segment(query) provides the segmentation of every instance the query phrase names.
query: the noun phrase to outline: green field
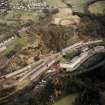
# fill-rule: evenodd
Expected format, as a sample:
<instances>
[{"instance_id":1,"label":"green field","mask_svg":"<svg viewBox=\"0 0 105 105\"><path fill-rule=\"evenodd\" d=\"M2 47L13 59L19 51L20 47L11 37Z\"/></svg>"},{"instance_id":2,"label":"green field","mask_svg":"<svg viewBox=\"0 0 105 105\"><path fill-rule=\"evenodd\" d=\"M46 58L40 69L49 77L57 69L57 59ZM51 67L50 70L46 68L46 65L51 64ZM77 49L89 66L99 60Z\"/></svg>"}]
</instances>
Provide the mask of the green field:
<instances>
[{"instance_id":1,"label":"green field","mask_svg":"<svg viewBox=\"0 0 105 105\"><path fill-rule=\"evenodd\" d=\"M37 23L39 19L39 15L41 15L34 11L26 11L12 10L13 11L8 11L8 13L4 16L0 16L0 22L1 24L5 24L9 26L13 25L11 26L18 26L16 27L21 26L27 24L31 22L32 23Z\"/></svg>"},{"instance_id":2,"label":"green field","mask_svg":"<svg viewBox=\"0 0 105 105\"><path fill-rule=\"evenodd\" d=\"M97 15L98 14L105 14L105 1L99 1L95 3L90 6L89 7L89 11L92 13Z\"/></svg>"},{"instance_id":3,"label":"green field","mask_svg":"<svg viewBox=\"0 0 105 105\"><path fill-rule=\"evenodd\" d=\"M16 40L14 40L9 44L7 48L3 53L4 56L10 55L10 53L14 52L18 50L19 50L25 46L29 45L28 44L28 41L26 40L28 40L26 36L28 35L22 35L21 38L17 37L14 39Z\"/></svg>"},{"instance_id":4,"label":"green field","mask_svg":"<svg viewBox=\"0 0 105 105\"><path fill-rule=\"evenodd\" d=\"M73 9L73 11L78 12L84 13L84 9L85 5L86 4L88 0L65 0L65 3L68 3L72 5ZM59 6L63 6L65 4L60 0L45 0L50 4L48 5Z\"/></svg>"},{"instance_id":5,"label":"green field","mask_svg":"<svg viewBox=\"0 0 105 105\"><path fill-rule=\"evenodd\" d=\"M73 11L83 13L85 13L85 10L86 4L90 1L92 0L65 0L65 3L71 4L73 9ZM105 14L105 1L99 1L97 2L91 6L90 5L90 9L91 13L98 14L103 14L103 11ZM47 1L49 5L54 6L63 6L64 4L63 5L62 0L45 0Z\"/></svg>"}]
</instances>

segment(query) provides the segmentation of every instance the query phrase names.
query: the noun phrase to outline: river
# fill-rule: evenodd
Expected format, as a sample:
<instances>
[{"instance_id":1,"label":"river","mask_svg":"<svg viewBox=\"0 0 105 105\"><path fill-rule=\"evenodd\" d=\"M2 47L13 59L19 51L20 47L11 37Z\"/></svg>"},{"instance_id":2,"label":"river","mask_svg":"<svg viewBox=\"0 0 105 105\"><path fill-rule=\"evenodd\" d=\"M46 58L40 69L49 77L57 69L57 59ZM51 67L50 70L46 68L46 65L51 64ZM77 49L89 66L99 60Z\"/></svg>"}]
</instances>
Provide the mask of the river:
<instances>
[{"instance_id":1,"label":"river","mask_svg":"<svg viewBox=\"0 0 105 105\"><path fill-rule=\"evenodd\" d=\"M72 105L72 104L77 96L77 94L71 94L73 95L69 95L64 97L56 102L54 102L56 103L52 105Z\"/></svg>"}]
</instances>

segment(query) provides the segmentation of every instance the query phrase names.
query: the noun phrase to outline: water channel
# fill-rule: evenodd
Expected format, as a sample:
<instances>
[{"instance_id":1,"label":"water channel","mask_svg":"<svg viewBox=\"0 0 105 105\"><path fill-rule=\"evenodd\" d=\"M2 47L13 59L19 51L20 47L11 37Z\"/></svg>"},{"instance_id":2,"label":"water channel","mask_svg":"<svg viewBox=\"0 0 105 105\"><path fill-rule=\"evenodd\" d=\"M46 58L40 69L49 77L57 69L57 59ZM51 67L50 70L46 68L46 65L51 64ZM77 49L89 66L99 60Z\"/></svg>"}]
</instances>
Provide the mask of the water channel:
<instances>
[{"instance_id":1,"label":"water channel","mask_svg":"<svg viewBox=\"0 0 105 105\"><path fill-rule=\"evenodd\" d=\"M77 96L77 94L72 94L67 96L66 96L56 102L54 102L56 103L52 105L74 105L72 104Z\"/></svg>"}]
</instances>

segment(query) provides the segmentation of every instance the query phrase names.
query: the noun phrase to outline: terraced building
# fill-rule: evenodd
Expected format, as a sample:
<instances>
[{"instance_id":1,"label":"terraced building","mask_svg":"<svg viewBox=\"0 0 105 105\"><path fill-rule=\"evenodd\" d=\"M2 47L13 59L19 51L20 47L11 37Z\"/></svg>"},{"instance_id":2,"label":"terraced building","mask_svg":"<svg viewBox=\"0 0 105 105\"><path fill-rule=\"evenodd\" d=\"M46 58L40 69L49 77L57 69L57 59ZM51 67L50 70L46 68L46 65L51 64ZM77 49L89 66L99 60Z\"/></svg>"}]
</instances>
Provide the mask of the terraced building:
<instances>
[{"instance_id":1,"label":"terraced building","mask_svg":"<svg viewBox=\"0 0 105 105\"><path fill-rule=\"evenodd\" d=\"M25 11L32 10L41 10L45 8L47 8L47 6L48 6L46 2L42 0L20 0L15 3L16 4L11 5L11 8L17 10L27 10Z\"/></svg>"},{"instance_id":2,"label":"terraced building","mask_svg":"<svg viewBox=\"0 0 105 105\"><path fill-rule=\"evenodd\" d=\"M1 10L8 9L9 8L9 4L8 0L0 0L0 8Z\"/></svg>"}]
</instances>

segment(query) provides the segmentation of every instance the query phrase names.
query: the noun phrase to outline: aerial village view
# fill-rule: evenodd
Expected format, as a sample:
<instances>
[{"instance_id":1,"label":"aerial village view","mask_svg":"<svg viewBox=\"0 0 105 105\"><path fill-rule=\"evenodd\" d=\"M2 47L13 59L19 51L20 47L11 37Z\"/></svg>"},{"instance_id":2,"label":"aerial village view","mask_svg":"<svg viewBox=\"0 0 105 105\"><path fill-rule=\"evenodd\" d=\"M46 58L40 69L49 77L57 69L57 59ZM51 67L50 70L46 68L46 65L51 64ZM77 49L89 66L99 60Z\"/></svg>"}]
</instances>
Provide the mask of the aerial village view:
<instances>
[{"instance_id":1,"label":"aerial village view","mask_svg":"<svg viewBox=\"0 0 105 105\"><path fill-rule=\"evenodd\" d=\"M105 105L105 0L0 0L0 105Z\"/></svg>"}]
</instances>

